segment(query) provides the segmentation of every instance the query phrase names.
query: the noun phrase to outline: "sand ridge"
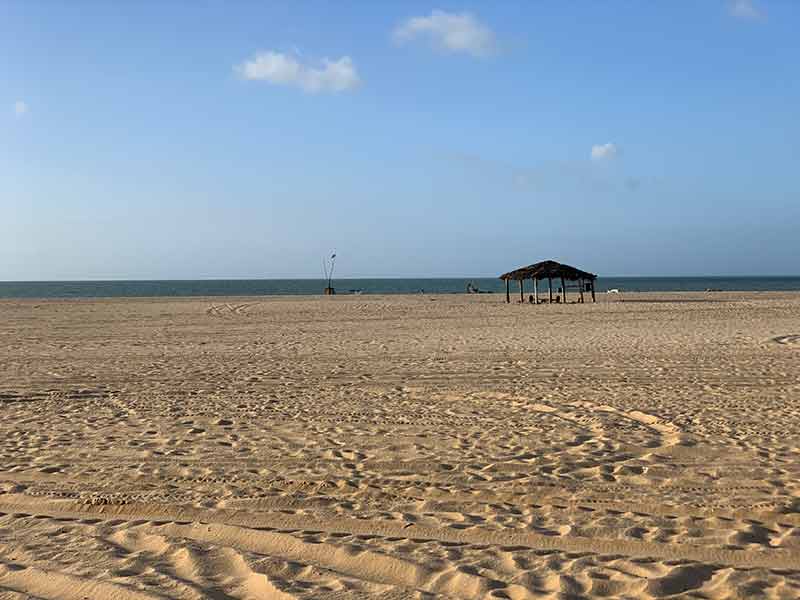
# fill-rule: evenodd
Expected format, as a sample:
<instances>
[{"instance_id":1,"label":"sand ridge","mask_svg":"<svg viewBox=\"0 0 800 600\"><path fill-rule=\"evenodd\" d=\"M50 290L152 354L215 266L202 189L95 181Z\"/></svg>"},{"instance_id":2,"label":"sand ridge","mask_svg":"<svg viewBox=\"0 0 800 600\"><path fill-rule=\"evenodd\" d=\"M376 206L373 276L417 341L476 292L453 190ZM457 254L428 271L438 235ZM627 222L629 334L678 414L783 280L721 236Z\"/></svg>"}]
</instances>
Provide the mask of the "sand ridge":
<instances>
[{"instance_id":1,"label":"sand ridge","mask_svg":"<svg viewBox=\"0 0 800 600\"><path fill-rule=\"evenodd\" d=\"M800 294L786 293L648 294L577 306L504 305L499 296L360 296L324 298L202 298L0 302L0 598L394 598L799 597L800 593L800 419L797 359Z\"/></svg>"}]
</instances>

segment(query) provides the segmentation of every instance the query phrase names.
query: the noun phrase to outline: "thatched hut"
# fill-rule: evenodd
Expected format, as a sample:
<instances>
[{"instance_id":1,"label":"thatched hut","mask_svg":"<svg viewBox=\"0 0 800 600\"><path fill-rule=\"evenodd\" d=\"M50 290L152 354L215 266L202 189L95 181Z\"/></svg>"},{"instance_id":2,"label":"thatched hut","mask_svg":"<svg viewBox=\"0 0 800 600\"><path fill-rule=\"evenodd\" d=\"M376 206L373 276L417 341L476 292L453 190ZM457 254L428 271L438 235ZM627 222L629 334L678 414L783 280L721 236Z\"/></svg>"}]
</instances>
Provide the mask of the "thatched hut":
<instances>
[{"instance_id":1,"label":"thatched hut","mask_svg":"<svg viewBox=\"0 0 800 600\"><path fill-rule=\"evenodd\" d=\"M547 302L553 303L553 280L560 280L563 297L559 295L559 301L567 302L567 282L576 283L573 287L579 291L579 302L584 303L584 292L591 292L592 302L596 302L595 291L595 283L597 275L551 260L547 260L514 270L499 277L506 282L506 301L510 304L510 281L514 280L519 283L520 301L524 303L524 280L531 279L533 283L533 297L536 304L540 304L538 286L538 282L547 279L549 293Z\"/></svg>"}]
</instances>

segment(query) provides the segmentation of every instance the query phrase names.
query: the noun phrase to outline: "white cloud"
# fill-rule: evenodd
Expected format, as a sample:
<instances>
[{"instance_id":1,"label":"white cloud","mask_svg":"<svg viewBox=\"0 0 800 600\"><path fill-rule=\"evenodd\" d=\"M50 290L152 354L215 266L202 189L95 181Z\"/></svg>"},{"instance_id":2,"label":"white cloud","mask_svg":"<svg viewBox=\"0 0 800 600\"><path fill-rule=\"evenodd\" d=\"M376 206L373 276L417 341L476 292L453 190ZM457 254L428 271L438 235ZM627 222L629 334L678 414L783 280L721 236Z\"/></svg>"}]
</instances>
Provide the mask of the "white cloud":
<instances>
[{"instance_id":1,"label":"white cloud","mask_svg":"<svg viewBox=\"0 0 800 600\"><path fill-rule=\"evenodd\" d=\"M591 149L591 158L594 160L604 160L613 158L619 154L619 148L614 144L609 142L605 144L593 145Z\"/></svg>"},{"instance_id":2,"label":"white cloud","mask_svg":"<svg viewBox=\"0 0 800 600\"><path fill-rule=\"evenodd\" d=\"M353 89L359 85L360 79L350 56L344 56L336 60L324 59L317 65L300 62L299 57L272 51L258 52L254 57L234 67L235 71L245 79L263 81L276 85L296 87L311 93L326 92L339 92Z\"/></svg>"},{"instance_id":3,"label":"white cloud","mask_svg":"<svg viewBox=\"0 0 800 600\"><path fill-rule=\"evenodd\" d=\"M764 18L764 13L760 10L757 7L752 0L730 0L729 5L729 12L731 16L741 19L748 20L759 20Z\"/></svg>"},{"instance_id":4,"label":"white cloud","mask_svg":"<svg viewBox=\"0 0 800 600\"><path fill-rule=\"evenodd\" d=\"M19 100L14 103L14 112L17 117L21 117L28 113L29 109L27 104L23 101Z\"/></svg>"},{"instance_id":5,"label":"white cloud","mask_svg":"<svg viewBox=\"0 0 800 600\"><path fill-rule=\"evenodd\" d=\"M430 16L421 16L409 18L396 27L393 33L394 40L399 43L404 43L420 38L426 39L435 47L448 52L460 52L479 57L488 56L494 52L496 44L495 35L491 29L472 15L468 13L455 14L437 10L433 10Z\"/></svg>"}]
</instances>

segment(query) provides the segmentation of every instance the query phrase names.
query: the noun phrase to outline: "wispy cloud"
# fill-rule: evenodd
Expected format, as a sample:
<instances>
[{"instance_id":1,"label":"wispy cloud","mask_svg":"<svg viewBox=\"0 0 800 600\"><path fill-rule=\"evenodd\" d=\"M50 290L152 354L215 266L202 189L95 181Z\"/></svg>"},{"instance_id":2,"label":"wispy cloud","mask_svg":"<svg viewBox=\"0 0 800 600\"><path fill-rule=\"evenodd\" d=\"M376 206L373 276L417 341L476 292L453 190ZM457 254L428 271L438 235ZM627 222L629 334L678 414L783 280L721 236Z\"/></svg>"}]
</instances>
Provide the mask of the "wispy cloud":
<instances>
[{"instance_id":1,"label":"wispy cloud","mask_svg":"<svg viewBox=\"0 0 800 600\"><path fill-rule=\"evenodd\" d=\"M765 18L765 14L758 8L752 0L730 0L728 6L729 14L734 17L745 20L761 20Z\"/></svg>"},{"instance_id":2,"label":"wispy cloud","mask_svg":"<svg viewBox=\"0 0 800 600\"><path fill-rule=\"evenodd\" d=\"M518 165L486 158L475 154L446 152L439 156L445 161L462 166L469 175L478 178L482 181L492 180L512 184L516 189L540 192L555 190L573 189L582 191L597 192L628 191L633 193L646 185L655 185L656 181L603 168L593 162L584 160L551 160L528 166Z\"/></svg>"},{"instance_id":3,"label":"wispy cloud","mask_svg":"<svg viewBox=\"0 0 800 600\"><path fill-rule=\"evenodd\" d=\"M593 145L591 149L591 158L594 160L605 160L614 158L619 154L619 150L618 146L610 142L605 144Z\"/></svg>"},{"instance_id":4,"label":"wispy cloud","mask_svg":"<svg viewBox=\"0 0 800 600\"><path fill-rule=\"evenodd\" d=\"M450 13L435 9L429 16L418 16L407 19L398 25L393 32L393 38L398 43L405 43L419 39L426 40L436 48L447 52L468 54L478 57L484 57L493 54L496 49L496 36L492 30L470 13Z\"/></svg>"},{"instance_id":5,"label":"wispy cloud","mask_svg":"<svg viewBox=\"0 0 800 600\"><path fill-rule=\"evenodd\" d=\"M344 56L336 60L325 58L317 63L301 62L300 54L293 55L271 51L257 52L252 58L234 67L235 71L246 80L264 81L274 85L280 85L299 88L308 93L331 92L342 92L356 88L361 81L354 64L349 56Z\"/></svg>"},{"instance_id":6,"label":"wispy cloud","mask_svg":"<svg viewBox=\"0 0 800 600\"><path fill-rule=\"evenodd\" d=\"M15 115L19 118L25 115L29 112L29 108L27 104L21 100L17 100L14 104L13 110Z\"/></svg>"}]
</instances>

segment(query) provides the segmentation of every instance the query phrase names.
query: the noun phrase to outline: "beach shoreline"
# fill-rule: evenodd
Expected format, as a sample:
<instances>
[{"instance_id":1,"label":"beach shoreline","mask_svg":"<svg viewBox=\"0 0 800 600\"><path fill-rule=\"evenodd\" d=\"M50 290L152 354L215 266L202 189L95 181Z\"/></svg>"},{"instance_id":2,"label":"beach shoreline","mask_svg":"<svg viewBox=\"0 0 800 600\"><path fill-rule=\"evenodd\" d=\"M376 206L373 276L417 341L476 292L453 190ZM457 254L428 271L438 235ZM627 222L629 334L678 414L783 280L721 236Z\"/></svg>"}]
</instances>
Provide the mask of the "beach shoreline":
<instances>
[{"instance_id":1,"label":"beach shoreline","mask_svg":"<svg viewBox=\"0 0 800 600\"><path fill-rule=\"evenodd\" d=\"M278 301L284 302L370 300L413 300L422 298L447 300L457 298L467 298L486 303L505 303L505 292L469 293L462 292L367 293L357 294L344 292L331 295L317 294L252 294L230 295L202 295L104 296L83 296L77 297L55 296L16 296L0 297L0 303L33 303L56 302L62 303L99 302L204 302L223 304L232 301L257 301L261 302ZM618 302L628 296L646 300L691 300L702 299L730 301L744 301L758 299L775 299L800 297L800 290L716 290L652 291L620 290L618 294L604 290L596 292L597 304ZM511 304L519 303L519 287L511 287ZM568 290L568 304L579 304L576 300L580 294L576 291ZM524 291L525 301L533 292L528 286ZM587 291L584 304L592 304L590 295ZM540 289L540 299L547 295ZM547 306L548 302L542 302L540 306Z\"/></svg>"}]
</instances>

